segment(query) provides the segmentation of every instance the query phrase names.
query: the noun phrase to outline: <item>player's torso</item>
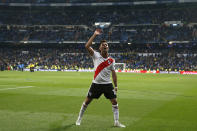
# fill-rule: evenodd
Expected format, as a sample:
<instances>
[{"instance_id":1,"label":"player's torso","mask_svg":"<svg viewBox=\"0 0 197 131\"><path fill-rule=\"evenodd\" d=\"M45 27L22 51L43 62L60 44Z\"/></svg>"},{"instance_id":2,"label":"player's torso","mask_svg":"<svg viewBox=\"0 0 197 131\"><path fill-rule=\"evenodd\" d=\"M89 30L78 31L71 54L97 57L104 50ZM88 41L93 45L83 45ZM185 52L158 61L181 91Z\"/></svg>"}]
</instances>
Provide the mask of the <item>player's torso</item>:
<instances>
[{"instance_id":1,"label":"player's torso","mask_svg":"<svg viewBox=\"0 0 197 131\"><path fill-rule=\"evenodd\" d=\"M100 55L100 53L98 54L97 52L96 57L97 58L93 59L94 65L94 70L95 72L93 82L96 83L101 84L105 84L112 83L110 79L110 76L113 64L112 66L112 64L113 60L112 62L112 58L108 57L109 58L105 58Z\"/></svg>"},{"instance_id":2,"label":"player's torso","mask_svg":"<svg viewBox=\"0 0 197 131\"><path fill-rule=\"evenodd\" d=\"M94 64L94 70L96 70L99 65L104 62L109 61L109 59L112 59L110 57L106 58L104 58L101 56L102 57L97 58L99 59L93 60ZM113 65L110 65L104 68L105 70L103 71L108 71L108 69L111 73L110 67Z\"/></svg>"}]
</instances>

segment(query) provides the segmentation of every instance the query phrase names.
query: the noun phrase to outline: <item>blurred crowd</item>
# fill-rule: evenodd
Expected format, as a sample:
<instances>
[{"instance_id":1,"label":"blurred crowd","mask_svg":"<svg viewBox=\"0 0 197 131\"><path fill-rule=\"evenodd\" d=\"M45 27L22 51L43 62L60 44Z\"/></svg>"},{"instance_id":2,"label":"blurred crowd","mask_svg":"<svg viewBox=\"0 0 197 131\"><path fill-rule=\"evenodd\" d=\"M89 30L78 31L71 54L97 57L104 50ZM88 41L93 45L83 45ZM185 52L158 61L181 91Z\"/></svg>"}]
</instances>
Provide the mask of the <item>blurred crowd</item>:
<instances>
[{"instance_id":1,"label":"blurred crowd","mask_svg":"<svg viewBox=\"0 0 197 131\"><path fill-rule=\"evenodd\" d=\"M126 7L113 8L99 7L88 7L84 8L80 7L70 8L59 8L55 7L35 8L30 9L28 8L19 8L1 9L0 16L0 41L17 41L26 40L53 41L57 42L66 41L87 41L87 40L95 28L95 22L111 22L111 24L108 28L102 29L105 31L99 40L99 38L96 40L100 41L100 39L106 39L110 41L131 42L145 43L147 42L151 43L160 42L164 42L177 40L182 41L197 41L197 26L193 23L197 23L197 13L194 13L197 11L197 7L185 8L187 7L177 8L170 8L168 9L164 8L151 10L146 8L142 9L138 9ZM165 21L179 21L181 24L166 24Z\"/></svg>"},{"instance_id":2,"label":"blurred crowd","mask_svg":"<svg viewBox=\"0 0 197 131\"><path fill-rule=\"evenodd\" d=\"M115 44L109 44L110 48L110 56L116 60L116 63L126 63L126 69L131 69L158 70L162 71L169 70L175 71L186 70L197 70L197 45L193 44L186 48L186 46L182 47L176 45L169 47L170 46L161 45L159 46L149 45L137 47L137 45ZM22 47L21 48L13 47L8 48L6 47L0 48L0 62L1 68L8 70L21 70L22 63L24 68L28 68L32 63L36 69L55 69L60 70L69 69L73 69L77 70L82 69L93 69L93 63L91 58L85 49L84 44L67 44L59 48L55 47L53 48L45 47L30 47L32 48ZM98 50L98 44L94 45L94 49Z\"/></svg>"},{"instance_id":3,"label":"blurred crowd","mask_svg":"<svg viewBox=\"0 0 197 131\"><path fill-rule=\"evenodd\" d=\"M32 8L26 7L1 7L0 16L0 70L21 70L33 66L38 69L56 69L60 70L65 69L89 69L93 68L93 63L84 46L87 41L97 27L94 26L95 22L111 22L110 26L106 28L98 27L103 29L102 34L96 38L94 46L98 50L98 42L103 39L106 39L110 44L110 55L115 58L117 63L126 63L126 68L130 69L163 70L197 70L197 49L196 45L197 41L197 14L197 6L185 7L167 8L167 7L151 9L147 7L143 8L117 7L102 7L97 7L30 7ZM39 0L29 1L36 4ZM35 43L30 44L26 41L34 41ZM178 24L169 23L173 21ZM40 2L45 2L45 0L40 0ZM6 2L11 2L14 0L10 0ZM27 0L20 0L20 2L25 1ZM14 45L18 43L18 47ZM20 44L22 40L24 43Z\"/></svg>"},{"instance_id":4,"label":"blurred crowd","mask_svg":"<svg viewBox=\"0 0 197 131\"><path fill-rule=\"evenodd\" d=\"M111 30L106 30L105 28L103 34L96 39L96 41L100 41L101 39L105 39L109 41L129 42L144 43L160 43L172 41L197 41L197 28L196 26L190 27L186 26L180 27L169 27L164 25L162 26L142 26L124 27L120 26L111 28ZM88 39L92 34L94 27L93 29L89 29L82 27L77 27L67 28L61 27L63 28L57 27L58 28L52 27L54 28L46 27L29 27L7 26L1 26L0 29L0 41L21 41L25 40L26 41L41 41L45 42L52 41L55 43L66 41L87 41Z\"/></svg>"},{"instance_id":5,"label":"blurred crowd","mask_svg":"<svg viewBox=\"0 0 197 131\"><path fill-rule=\"evenodd\" d=\"M122 23L127 24L161 24L167 21L180 21L188 23L193 22L197 22L197 16L196 12L197 8L196 6L190 8L186 7L174 8L164 8L166 7L160 8L158 7L154 9L147 8L139 9L134 8L126 7L125 6L116 8L116 7L97 7L42 7L22 8L12 7L6 8L2 8L0 14L0 24L6 24L29 25L86 25L90 26L94 24L94 22L110 22L113 24L118 24Z\"/></svg>"}]
</instances>

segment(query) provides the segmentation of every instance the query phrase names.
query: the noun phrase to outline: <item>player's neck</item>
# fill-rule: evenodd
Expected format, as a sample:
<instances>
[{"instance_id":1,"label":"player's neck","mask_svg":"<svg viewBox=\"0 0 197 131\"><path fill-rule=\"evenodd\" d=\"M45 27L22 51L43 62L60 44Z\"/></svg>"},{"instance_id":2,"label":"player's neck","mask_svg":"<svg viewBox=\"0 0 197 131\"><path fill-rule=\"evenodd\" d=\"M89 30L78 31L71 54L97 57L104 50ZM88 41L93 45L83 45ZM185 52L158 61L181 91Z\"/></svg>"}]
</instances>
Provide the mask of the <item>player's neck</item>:
<instances>
[{"instance_id":1,"label":"player's neck","mask_svg":"<svg viewBox=\"0 0 197 131\"><path fill-rule=\"evenodd\" d=\"M104 58L108 58L108 52L101 52L101 56Z\"/></svg>"}]
</instances>

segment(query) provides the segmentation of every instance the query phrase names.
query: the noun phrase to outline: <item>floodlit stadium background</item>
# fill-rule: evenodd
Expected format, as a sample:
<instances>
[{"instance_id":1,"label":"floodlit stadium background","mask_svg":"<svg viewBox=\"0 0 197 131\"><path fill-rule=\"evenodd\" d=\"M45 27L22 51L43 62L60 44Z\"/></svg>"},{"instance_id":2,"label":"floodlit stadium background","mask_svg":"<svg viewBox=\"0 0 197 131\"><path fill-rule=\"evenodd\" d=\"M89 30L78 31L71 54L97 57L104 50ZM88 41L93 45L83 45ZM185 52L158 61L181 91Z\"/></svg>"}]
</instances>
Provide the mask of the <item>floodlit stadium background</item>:
<instances>
[{"instance_id":1,"label":"floodlit stadium background","mask_svg":"<svg viewBox=\"0 0 197 131\"><path fill-rule=\"evenodd\" d=\"M181 1L183 0L158 0L154 1L144 0L88 0L84 1L80 0L0 0L0 131L36 131L91 130L96 130L100 131L107 130L160 131L167 131L171 130L180 131L197 131L197 117L196 115L197 103L196 99L197 89L196 83L197 79L197 34L197 3L193 0ZM93 76L93 63L84 46L88 39L93 33L96 28L101 28L103 31L102 35L98 36L93 44L93 48L98 50L99 41L103 39L107 40L110 48L109 53L116 61L116 66L118 77L118 98L120 110L120 120L128 127L124 129L113 128L113 119L110 102L103 97L91 104L85 114L81 126L76 127L75 123L81 104L85 97L91 83ZM29 72L31 66L34 72Z\"/></svg>"}]
</instances>

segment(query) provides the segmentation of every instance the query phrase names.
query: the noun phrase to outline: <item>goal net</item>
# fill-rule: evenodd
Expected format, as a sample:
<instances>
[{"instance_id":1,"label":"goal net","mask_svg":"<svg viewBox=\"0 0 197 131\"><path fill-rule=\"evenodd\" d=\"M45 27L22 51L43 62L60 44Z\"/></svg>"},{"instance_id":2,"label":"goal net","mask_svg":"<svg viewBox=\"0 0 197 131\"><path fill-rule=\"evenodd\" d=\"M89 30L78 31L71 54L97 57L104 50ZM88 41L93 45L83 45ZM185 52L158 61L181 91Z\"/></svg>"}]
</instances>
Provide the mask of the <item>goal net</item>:
<instances>
[{"instance_id":1,"label":"goal net","mask_svg":"<svg viewBox=\"0 0 197 131\"><path fill-rule=\"evenodd\" d=\"M124 63L115 63L115 70L123 70L121 71L125 70L126 66L126 64Z\"/></svg>"}]
</instances>

